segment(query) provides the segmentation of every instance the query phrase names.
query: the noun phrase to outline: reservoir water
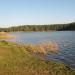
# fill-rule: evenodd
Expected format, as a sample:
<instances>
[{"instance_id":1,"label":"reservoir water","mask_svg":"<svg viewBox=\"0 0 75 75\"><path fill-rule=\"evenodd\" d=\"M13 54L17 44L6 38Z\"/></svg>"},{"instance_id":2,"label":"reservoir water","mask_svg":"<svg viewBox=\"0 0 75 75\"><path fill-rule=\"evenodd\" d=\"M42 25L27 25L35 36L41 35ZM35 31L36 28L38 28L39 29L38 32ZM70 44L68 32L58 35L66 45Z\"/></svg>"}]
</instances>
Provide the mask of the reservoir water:
<instances>
[{"instance_id":1,"label":"reservoir water","mask_svg":"<svg viewBox=\"0 0 75 75\"><path fill-rule=\"evenodd\" d=\"M9 33L13 35L14 37L15 35L15 38L10 40L15 41L16 41L16 42L25 44L30 43L36 44L39 43L48 41L49 43L49 41L56 42L58 44L59 48L59 52L56 54L54 54L50 53L46 55L45 59L48 60L54 60L59 61L68 65L72 67L73 68L75 68L75 31L55 31L51 32L13 32Z\"/></svg>"}]
</instances>

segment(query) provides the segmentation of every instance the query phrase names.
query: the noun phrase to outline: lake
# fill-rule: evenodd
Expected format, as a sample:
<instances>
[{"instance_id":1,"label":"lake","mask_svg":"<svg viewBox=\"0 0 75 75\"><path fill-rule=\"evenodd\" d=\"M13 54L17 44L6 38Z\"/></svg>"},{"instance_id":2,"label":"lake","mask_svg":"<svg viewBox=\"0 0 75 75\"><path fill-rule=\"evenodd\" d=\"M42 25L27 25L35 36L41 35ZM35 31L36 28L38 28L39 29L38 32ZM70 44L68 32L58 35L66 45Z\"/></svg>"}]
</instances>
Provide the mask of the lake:
<instances>
[{"instance_id":1,"label":"lake","mask_svg":"<svg viewBox=\"0 0 75 75\"><path fill-rule=\"evenodd\" d=\"M58 44L59 48L59 52L56 54L50 53L45 56L45 59L48 60L55 60L66 64L72 67L73 68L75 68L75 31L55 31L51 32L13 32L9 33L16 37L16 38L10 40L15 41L17 41L15 42L26 44L27 43L31 43L35 44L48 41L56 42Z\"/></svg>"}]
</instances>

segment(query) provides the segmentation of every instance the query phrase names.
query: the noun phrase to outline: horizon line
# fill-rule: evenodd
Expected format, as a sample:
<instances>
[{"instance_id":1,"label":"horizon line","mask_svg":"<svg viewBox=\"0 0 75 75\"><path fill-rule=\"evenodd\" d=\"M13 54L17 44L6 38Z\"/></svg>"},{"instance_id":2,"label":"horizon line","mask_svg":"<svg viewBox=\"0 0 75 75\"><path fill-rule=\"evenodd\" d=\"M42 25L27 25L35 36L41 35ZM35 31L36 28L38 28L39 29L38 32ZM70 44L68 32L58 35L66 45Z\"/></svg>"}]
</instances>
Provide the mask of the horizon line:
<instances>
[{"instance_id":1,"label":"horizon line","mask_svg":"<svg viewBox=\"0 0 75 75\"><path fill-rule=\"evenodd\" d=\"M64 24L75 23L74 20L73 22L69 22L59 23L54 23L48 24L50 23L46 24L10 24L9 26L1 27L0 28L8 28L13 27L22 26L27 25L25 26L30 25L28 26L33 25L51 25L60 24ZM4 26L4 25L3 24L3 26ZM11 26L10 27L10 25L11 25Z\"/></svg>"}]
</instances>

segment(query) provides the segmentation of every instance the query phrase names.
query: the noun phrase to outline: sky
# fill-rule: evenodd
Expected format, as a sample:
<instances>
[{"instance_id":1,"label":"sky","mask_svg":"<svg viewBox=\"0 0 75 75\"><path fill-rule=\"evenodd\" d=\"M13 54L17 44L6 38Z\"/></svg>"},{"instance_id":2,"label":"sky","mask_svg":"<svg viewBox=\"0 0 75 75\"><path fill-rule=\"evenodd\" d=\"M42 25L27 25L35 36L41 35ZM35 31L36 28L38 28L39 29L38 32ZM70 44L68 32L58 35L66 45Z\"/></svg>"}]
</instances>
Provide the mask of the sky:
<instances>
[{"instance_id":1,"label":"sky","mask_svg":"<svg viewBox=\"0 0 75 75\"><path fill-rule=\"evenodd\" d=\"M36 25L40 24L38 25L45 24L51 24L66 23L75 22L75 0L0 0L0 27L8 27L12 26L25 25Z\"/></svg>"}]
</instances>

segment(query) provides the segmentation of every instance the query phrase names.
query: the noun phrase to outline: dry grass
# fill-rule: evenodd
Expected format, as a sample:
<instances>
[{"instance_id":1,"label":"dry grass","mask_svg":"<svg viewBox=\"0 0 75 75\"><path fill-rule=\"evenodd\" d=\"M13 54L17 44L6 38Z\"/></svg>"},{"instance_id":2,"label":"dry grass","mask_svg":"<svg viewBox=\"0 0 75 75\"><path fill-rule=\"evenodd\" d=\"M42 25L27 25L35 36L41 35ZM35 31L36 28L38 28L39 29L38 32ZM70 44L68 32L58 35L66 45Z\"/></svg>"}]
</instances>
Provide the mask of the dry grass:
<instances>
[{"instance_id":1,"label":"dry grass","mask_svg":"<svg viewBox=\"0 0 75 75\"><path fill-rule=\"evenodd\" d=\"M45 43L35 44L26 44L25 47L26 49L35 53L39 53L46 54L50 52L56 53L56 51L57 53L59 48L57 43L55 42L43 42Z\"/></svg>"}]
</instances>

